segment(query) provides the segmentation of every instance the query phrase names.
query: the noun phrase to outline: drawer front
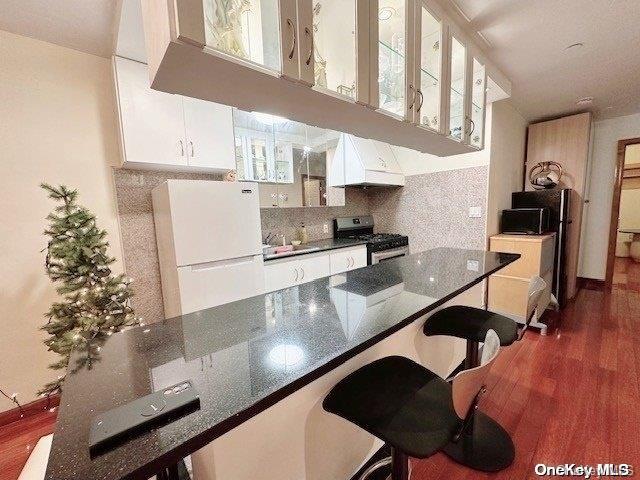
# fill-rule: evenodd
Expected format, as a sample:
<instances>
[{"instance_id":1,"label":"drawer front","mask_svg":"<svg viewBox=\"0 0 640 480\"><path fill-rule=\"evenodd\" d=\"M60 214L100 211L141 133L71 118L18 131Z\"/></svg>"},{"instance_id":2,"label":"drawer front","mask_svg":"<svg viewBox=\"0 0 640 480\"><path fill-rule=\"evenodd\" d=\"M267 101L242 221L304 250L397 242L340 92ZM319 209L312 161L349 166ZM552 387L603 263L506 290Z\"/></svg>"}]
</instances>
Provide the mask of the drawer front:
<instances>
[{"instance_id":1,"label":"drawer front","mask_svg":"<svg viewBox=\"0 0 640 480\"><path fill-rule=\"evenodd\" d=\"M492 275L489 279L488 298L488 309L497 313L513 315L523 319L526 315L528 293L529 281L517 278Z\"/></svg>"},{"instance_id":2,"label":"drawer front","mask_svg":"<svg viewBox=\"0 0 640 480\"><path fill-rule=\"evenodd\" d=\"M553 263L553 238L543 242L537 242L518 241L496 238L492 238L490 242L490 250L494 252L517 253L522 257L499 271L501 275L516 277L527 279L535 275L540 275L544 273L549 269L548 265ZM551 245L550 256L549 255L549 245Z\"/></svg>"},{"instance_id":3,"label":"drawer front","mask_svg":"<svg viewBox=\"0 0 640 480\"><path fill-rule=\"evenodd\" d=\"M265 286L265 291L270 292L290 287L297 284L300 274L297 268L299 263L297 259L295 260L283 261L275 263L271 262L264 264Z\"/></svg>"},{"instance_id":4,"label":"drawer front","mask_svg":"<svg viewBox=\"0 0 640 480\"><path fill-rule=\"evenodd\" d=\"M331 274L330 267L330 260L329 255L325 253L326 254L306 255L300 258L298 267L299 273L298 283L306 283L323 277L327 277Z\"/></svg>"},{"instance_id":5,"label":"drawer front","mask_svg":"<svg viewBox=\"0 0 640 480\"><path fill-rule=\"evenodd\" d=\"M363 267L367 265L367 253L366 246L362 245L354 248L346 248L332 251L330 255L330 266L332 275Z\"/></svg>"},{"instance_id":6,"label":"drawer front","mask_svg":"<svg viewBox=\"0 0 640 480\"><path fill-rule=\"evenodd\" d=\"M489 277L488 298L488 309L495 312L517 316L523 320L526 319L529 284L529 280L511 277L506 277L495 274ZM547 286L541 297L538 306L539 313L541 314L550 302L552 279L552 272L547 272L543 277Z\"/></svg>"}]
</instances>

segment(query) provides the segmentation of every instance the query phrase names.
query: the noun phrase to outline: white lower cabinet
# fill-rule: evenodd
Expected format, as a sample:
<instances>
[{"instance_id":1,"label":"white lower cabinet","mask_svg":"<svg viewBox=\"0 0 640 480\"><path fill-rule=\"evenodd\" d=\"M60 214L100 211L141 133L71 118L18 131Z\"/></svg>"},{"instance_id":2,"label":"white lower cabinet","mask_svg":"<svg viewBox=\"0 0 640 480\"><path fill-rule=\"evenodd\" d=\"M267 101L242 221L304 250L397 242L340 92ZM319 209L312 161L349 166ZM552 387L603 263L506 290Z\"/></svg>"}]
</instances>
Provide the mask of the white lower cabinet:
<instances>
[{"instance_id":1,"label":"white lower cabinet","mask_svg":"<svg viewBox=\"0 0 640 480\"><path fill-rule=\"evenodd\" d=\"M326 252L290 258L275 260L265 263L264 269L265 275L265 291L269 292L286 288L315 280L316 279L331 275L329 256Z\"/></svg>"},{"instance_id":2,"label":"white lower cabinet","mask_svg":"<svg viewBox=\"0 0 640 480\"><path fill-rule=\"evenodd\" d=\"M363 267L367 265L367 252L365 244L360 246L339 249L311 254L290 257L266 262L264 267L265 277L265 291L269 292L286 288L303 283L309 282L317 279Z\"/></svg>"},{"instance_id":3,"label":"white lower cabinet","mask_svg":"<svg viewBox=\"0 0 640 480\"><path fill-rule=\"evenodd\" d=\"M330 256L331 274L333 275L358 268L363 267L367 265L367 251L365 245L361 245L349 248L345 248L331 251Z\"/></svg>"}]
</instances>

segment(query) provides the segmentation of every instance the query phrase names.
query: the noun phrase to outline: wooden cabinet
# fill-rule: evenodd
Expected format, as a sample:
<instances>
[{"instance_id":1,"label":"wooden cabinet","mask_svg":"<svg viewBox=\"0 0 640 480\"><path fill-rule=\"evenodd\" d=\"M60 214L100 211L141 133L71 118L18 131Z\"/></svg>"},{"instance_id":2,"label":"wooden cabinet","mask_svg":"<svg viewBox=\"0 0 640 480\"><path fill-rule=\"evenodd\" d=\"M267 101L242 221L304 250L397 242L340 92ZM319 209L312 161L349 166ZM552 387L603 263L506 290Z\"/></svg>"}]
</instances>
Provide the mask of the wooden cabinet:
<instances>
[{"instance_id":1,"label":"wooden cabinet","mask_svg":"<svg viewBox=\"0 0 640 480\"><path fill-rule=\"evenodd\" d=\"M526 175L538 162L551 161L561 164L563 168L563 174L560 184L560 188L572 188L572 195L570 199L569 218L566 245L565 265L567 280L567 299L571 299L575 295L577 276L582 217L586 184L591 124L591 113L583 113L552 120L533 124L528 126L528 135L526 165ZM526 183L526 190L534 190L527 178Z\"/></svg>"},{"instance_id":2,"label":"wooden cabinet","mask_svg":"<svg viewBox=\"0 0 640 480\"><path fill-rule=\"evenodd\" d=\"M476 77L484 77L485 61L476 56L477 65L470 60L475 49L470 35L461 33L449 38L449 31L458 31L452 20L438 3L432 0L323 0L249 0L245 2L226 2L220 0L161 2L143 0L143 14L152 88L235 106L243 110L267 112L294 120L443 156L469 152L483 147L485 80L472 89ZM499 73L496 77L509 90L508 81Z\"/></svg>"},{"instance_id":3,"label":"wooden cabinet","mask_svg":"<svg viewBox=\"0 0 640 480\"><path fill-rule=\"evenodd\" d=\"M122 166L129 168L160 168L184 171L225 172L235 168L233 120L231 107L201 100L155 91L148 86L148 69L145 64L114 56L113 62L119 118L123 161Z\"/></svg>"},{"instance_id":4,"label":"wooden cabinet","mask_svg":"<svg viewBox=\"0 0 640 480\"><path fill-rule=\"evenodd\" d=\"M532 276L540 276L545 280L547 286L538 305L538 316L541 316L551 299L551 293L555 248L555 234L537 235L511 235L501 234L490 237L490 250L495 252L514 253L520 254L521 258L494 274L490 276L488 290L488 309L497 313L504 314L522 323L526 318L529 282ZM546 332L544 325L538 322L538 317L533 319L533 325L541 327Z\"/></svg>"}]
</instances>

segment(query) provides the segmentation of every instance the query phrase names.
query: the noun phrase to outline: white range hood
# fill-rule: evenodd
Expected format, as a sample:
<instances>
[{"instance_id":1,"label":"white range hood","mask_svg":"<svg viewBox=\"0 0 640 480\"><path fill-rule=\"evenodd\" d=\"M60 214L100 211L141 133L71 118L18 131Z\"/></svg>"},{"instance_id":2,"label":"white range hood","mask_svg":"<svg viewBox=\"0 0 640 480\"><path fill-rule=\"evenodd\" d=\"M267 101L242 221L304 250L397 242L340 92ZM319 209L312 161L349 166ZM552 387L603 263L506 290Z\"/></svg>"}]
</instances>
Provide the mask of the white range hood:
<instances>
[{"instance_id":1,"label":"white range hood","mask_svg":"<svg viewBox=\"0 0 640 480\"><path fill-rule=\"evenodd\" d=\"M331 166L329 178L329 185L334 187L354 185L371 186L404 186L405 179L390 145L374 140L366 139L343 133L340 137Z\"/></svg>"}]
</instances>

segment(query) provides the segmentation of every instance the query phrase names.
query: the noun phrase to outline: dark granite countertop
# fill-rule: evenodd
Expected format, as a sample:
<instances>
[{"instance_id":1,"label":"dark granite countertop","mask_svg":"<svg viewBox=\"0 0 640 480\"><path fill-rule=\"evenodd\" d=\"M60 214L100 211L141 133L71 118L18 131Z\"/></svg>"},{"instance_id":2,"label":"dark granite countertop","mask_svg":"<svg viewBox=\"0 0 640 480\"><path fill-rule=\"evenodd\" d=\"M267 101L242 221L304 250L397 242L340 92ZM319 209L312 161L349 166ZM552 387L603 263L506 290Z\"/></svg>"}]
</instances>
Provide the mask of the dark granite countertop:
<instances>
[{"instance_id":1,"label":"dark granite countertop","mask_svg":"<svg viewBox=\"0 0 640 480\"><path fill-rule=\"evenodd\" d=\"M351 247L361 245L365 245L367 242L363 240L353 239L348 238L340 239L329 238L315 241L311 241L296 248L300 250L294 250L285 254L274 254L264 255L264 261L267 262L279 259L308 254L318 253L324 251Z\"/></svg>"},{"instance_id":2,"label":"dark granite countertop","mask_svg":"<svg viewBox=\"0 0 640 480\"><path fill-rule=\"evenodd\" d=\"M227 304L112 335L103 345L91 368L75 370L80 353L72 358L61 401L46 478L60 480L77 480L145 478L198 449L366 349L517 259L518 255L458 249L439 248L407 256L282 290ZM90 422L95 415L185 379L192 379L200 394L201 408L173 422L140 435L94 458L89 455L88 441ZM360 315L349 315L342 310L355 303L360 306ZM349 303L338 300L345 295L351 295ZM385 302L384 308L368 308L381 302Z\"/></svg>"}]
</instances>

